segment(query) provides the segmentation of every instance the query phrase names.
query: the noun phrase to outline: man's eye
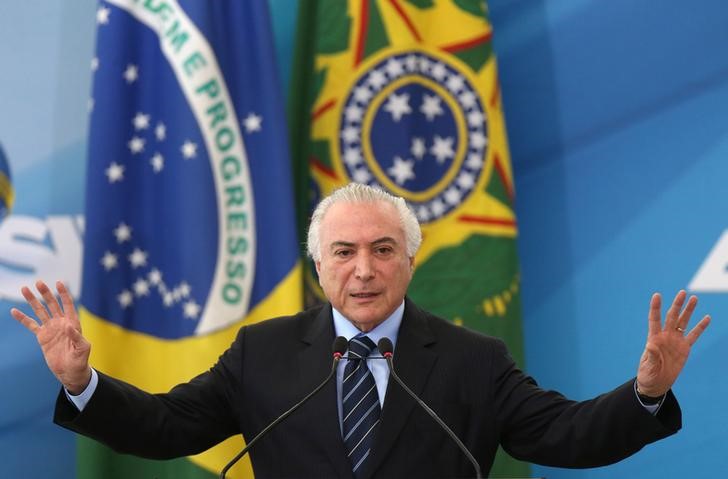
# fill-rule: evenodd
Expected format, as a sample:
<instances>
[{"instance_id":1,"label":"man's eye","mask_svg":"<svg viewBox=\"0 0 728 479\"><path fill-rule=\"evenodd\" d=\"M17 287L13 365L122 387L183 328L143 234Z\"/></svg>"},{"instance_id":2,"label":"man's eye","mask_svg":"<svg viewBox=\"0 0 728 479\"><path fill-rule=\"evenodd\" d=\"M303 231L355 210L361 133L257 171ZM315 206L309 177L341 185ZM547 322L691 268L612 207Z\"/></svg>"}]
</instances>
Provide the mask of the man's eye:
<instances>
[{"instance_id":1,"label":"man's eye","mask_svg":"<svg viewBox=\"0 0 728 479\"><path fill-rule=\"evenodd\" d=\"M379 254L388 254L392 252L393 251L392 248L387 246L388 247L380 247L376 249L376 252Z\"/></svg>"},{"instance_id":2,"label":"man's eye","mask_svg":"<svg viewBox=\"0 0 728 479\"><path fill-rule=\"evenodd\" d=\"M351 255L353 253L349 250L338 250L333 254L338 257L347 257Z\"/></svg>"}]
</instances>

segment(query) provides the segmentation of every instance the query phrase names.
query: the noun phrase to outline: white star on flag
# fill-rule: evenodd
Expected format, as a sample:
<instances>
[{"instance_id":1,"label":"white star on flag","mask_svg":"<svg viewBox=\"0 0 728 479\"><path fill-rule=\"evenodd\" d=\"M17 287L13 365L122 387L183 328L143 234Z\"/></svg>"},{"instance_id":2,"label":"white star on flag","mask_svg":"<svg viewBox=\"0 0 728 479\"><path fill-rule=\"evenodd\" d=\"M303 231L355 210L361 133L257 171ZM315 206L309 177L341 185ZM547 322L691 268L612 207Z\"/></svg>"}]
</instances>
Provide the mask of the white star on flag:
<instances>
[{"instance_id":1,"label":"white star on flag","mask_svg":"<svg viewBox=\"0 0 728 479\"><path fill-rule=\"evenodd\" d=\"M197 144L187 139L182 146L181 149L182 154L185 159L190 159L196 157L197 151Z\"/></svg>"},{"instance_id":2,"label":"white star on flag","mask_svg":"<svg viewBox=\"0 0 728 479\"><path fill-rule=\"evenodd\" d=\"M145 146L145 139L135 136L126 144L130 150L132 154L137 154L143 151Z\"/></svg>"},{"instance_id":3,"label":"white star on flag","mask_svg":"<svg viewBox=\"0 0 728 479\"><path fill-rule=\"evenodd\" d=\"M415 175L413 169L414 162L411 160L404 160L396 155L393 160L394 160L394 165L387 170L390 175L394 178L396 183L400 185L404 184L404 182L410 179L414 179Z\"/></svg>"},{"instance_id":4,"label":"white star on flag","mask_svg":"<svg viewBox=\"0 0 728 479\"><path fill-rule=\"evenodd\" d=\"M448 158L454 157L453 144L454 139L450 137L443 138L438 135L435 135L433 145L430 150L431 154L436 157L436 159L439 164L443 164Z\"/></svg>"},{"instance_id":5,"label":"white star on flag","mask_svg":"<svg viewBox=\"0 0 728 479\"><path fill-rule=\"evenodd\" d=\"M108 251L107 250L101 260L102 265L107 272L114 268L118 265L118 261L117 256Z\"/></svg>"},{"instance_id":6,"label":"white star on flag","mask_svg":"<svg viewBox=\"0 0 728 479\"><path fill-rule=\"evenodd\" d=\"M372 98L373 94L369 88L365 86L360 86L354 89L354 97L358 102L362 103L366 103Z\"/></svg>"},{"instance_id":7,"label":"white star on flag","mask_svg":"<svg viewBox=\"0 0 728 479\"><path fill-rule=\"evenodd\" d=\"M360 183L366 183L371 179L371 175L365 168L362 168L355 170L352 176L352 178L355 182Z\"/></svg>"},{"instance_id":8,"label":"white star on flag","mask_svg":"<svg viewBox=\"0 0 728 479\"><path fill-rule=\"evenodd\" d=\"M399 122L404 115L412 112L411 108L409 105L409 94L404 93L399 95L392 93L389 97L383 109L391 114L394 121Z\"/></svg>"},{"instance_id":9,"label":"white star on flag","mask_svg":"<svg viewBox=\"0 0 728 479\"><path fill-rule=\"evenodd\" d=\"M483 165L483 160L480 154L474 153L470 153L466 162L466 166L472 170L479 170Z\"/></svg>"},{"instance_id":10,"label":"white star on flag","mask_svg":"<svg viewBox=\"0 0 728 479\"><path fill-rule=\"evenodd\" d=\"M98 57L94 57L91 61L91 71L94 72L98 70L99 65L99 61Z\"/></svg>"},{"instance_id":11,"label":"white star on flag","mask_svg":"<svg viewBox=\"0 0 728 479\"><path fill-rule=\"evenodd\" d=\"M426 147L424 139L419 137L413 137L411 146L410 151L416 159L421 160L426 152Z\"/></svg>"},{"instance_id":12,"label":"white star on flag","mask_svg":"<svg viewBox=\"0 0 728 479\"><path fill-rule=\"evenodd\" d=\"M355 105L351 105L345 109L346 122L360 122L362 118L363 114L363 110L359 107Z\"/></svg>"},{"instance_id":13,"label":"white star on flag","mask_svg":"<svg viewBox=\"0 0 728 479\"><path fill-rule=\"evenodd\" d=\"M133 297L131 292L125 289L122 293L117 296L117 298L122 308L126 308L131 305L133 301Z\"/></svg>"},{"instance_id":14,"label":"white star on flag","mask_svg":"<svg viewBox=\"0 0 728 479\"><path fill-rule=\"evenodd\" d=\"M128 64L124 72L123 76L127 83L130 84L134 82L138 79L139 72L137 66L132 64Z\"/></svg>"},{"instance_id":15,"label":"white star on flag","mask_svg":"<svg viewBox=\"0 0 728 479\"><path fill-rule=\"evenodd\" d=\"M433 121L435 117L444 113L441 104L441 98L436 95L429 95L425 94L423 100L420 110L426 117L428 121Z\"/></svg>"},{"instance_id":16,"label":"white star on flag","mask_svg":"<svg viewBox=\"0 0 728 479\"><path fill-rule=\"evenodd\" d=\"M386 84L387 80L385 74L378 70L373 70L370 74L368 79L368 83L372 86L375 91L380 89Z\"/></svg>"},{"instance_id":17,"label":"white star on flag","mask_svg":"<svg viewBox=\"0 0 728 479\"><path fill-rule=\"evenodd\" d=\"M451 75L446 84L448 89L453 93L458 93L465 85L463 77L456 74Z\"/></svg>"},{"instance_id":18,"label":"white star on flag","mask_svg":"<svg viewBox=\"0 0 728 479\"><path fill-rule=\"evenodd\" d=\"M149 284L144 279L140 278L133 284L135 294L139 297L144 296L149 296Z\"/></svg>"},{"instance_id":19,"label":"white star on flag","mask_svg":"<svg viewBox=\"0 0 728 479\"><path fill-rule=\"evenodd\" d=\"M179 286L179 292L182 298L183 297L188 297L191 292L191 288L189 284L183 281Z\"/></svg>"},{"instance_id":20,"label":"white star on flag","mask_svg":"<svg viewBox=\"0 0 728 479\"><path fill-rule=\"evenodd\" d=\"M154 268L149 272L148 277L149 283L156 286L156 285L160 284L162 278L162 274L161 273L158 269Z\"/></svg>"},{"instance_id":21,"label":"white star on flag","mask_svg":"<svg viewBox=\"0 0 728 479\"><path fill-rule=\"evenodd\" d=\"M109 167L104 171L110 183L115 183L115 182L123 180L124 166L116 163L117 162L112 162Z\"/></svg>"},{"instance_id":22,"label":"white star on flag","mask_svg":"<svg viewBox=\"0 0 728 479\"><path fill-rule=\"evenodd\" d=\"M391 78L395 78L400 76L404 73L404 69L401 61L394 58L391 58L386 64L385 68L387 72Z\"/></svg>"},{"instance_id":23,"label":"white star on flag","mask_svg":"<svg viewBox=\"0 0 728 479\"><path fill-rule=\"evenodd\" d=\"M158 152L154 154L150 160L150 164L151 164L155 173L157 173L161 171L164 167L164 157Z\"/></svg>"},{"instance_id":24,"label":"white star on flag","mask_svg":"<svg viewBox=\"0 0 728 479\"><path fill-rule=\"evenodd\" d=\"M476 104L476 98L475 94L471 91L466 91L459 96L459 100L462 105L467 109L473 108Z\"/></svg>"},{"instance_id":25,"label":"white star on flag","mask_svg":"<svg viewBox=\"0 0 728 479\"><path fill-rule=\"evenodd\" d=\"M155 128L155 136L158 141L163 141L166 137L166 126L161 122L160 121Z\"/></svg>"},{"instance_id":26,"label":"white star on flag","mask_svg":"<svg viewBox=\"0 0 728 479\"><path fill-rule=\"evenodd\" d=\"M131 237L131 229L129 226L122 222L113 231L114 236L115 236L118 243L122 243L129 240Z\"/></svg>"},{"instance_id":27,"label":"white star on flag","mask_svg":"<svg viewBox=\"0 0 728 479\"><path fill-rule=\"evenodd\" d=\"M143 112L138 112L134 117L132 121L135 130L143 130L148 128L150 123L150 115L142 113Z\"/></svg>"},{"instance_id":28,"label":"white star on flag","mask_svg":"<svg viewBox=\"0 0 728 479\"><path fill-rule=\"evenodd\" d=\"M340 134L342 139L347 143L353 143L359 140L359 129L351 126L350 126L343 129Z\"/></svg>"},{"instance_id":29,"label":"white star on flag","mask_svg":"<svg viewBox=\"0 0 728 479\"><path fill-rule=\"evenodd\" d=\"M438 62L432 67L431 72L432 77L435 78L438 82L442 82L447 73L447 70L443 64Z\"/></svg>"},{"instance_id":30,"label":"white star on flag","mask_svg":"<svg viewBox=\"0 0 728 479\"><path fill-rule=\"evenodd\" d=\"M419 65L418 65L420 73L427 73L431 66L431 62L428 58L423 56L419 58Z\"/></svg>"},{"instance_id":31,"label":"white star on flag","mask_svg":"<svg viewBox=\"0 0 728 479\"><path fill-rule=\"evenodd\" d=\"M251 112L243 121L243 125L245 128L247 133L257 132L261 130L262 122L262 116L255 114Z\"/></svg>"},{"instance_id":32,"label":"white star on flag","mask_svg":"<svg viewBox=\"0 0 728 479\"><path fill-rule=\"evenodd\" d=\"M452 186L445 193L444 197L447 202L448 203L453 206L459 204L462 198L462 194L456 187Z\"/></svg>"},{"instance_id":33,"label":"white star on flag","mask_svg":"<svg viewBox=\"0 0 728 479\"><path fill-rule=\"evenodd\" d=\"M200 306L196 304L193 300L185 302L183 309L184 309L184 315L186 318L195 319L199 314L200 310Z\"/></svg>"},{"instance_id":34,"label":"white star on flag","mask_svg":"<svg viewBox=\"0 0 728 479\"><path fill-rule=\"evenodd\" d=\"M353 168L357 166L358 164L362 162L362 158L361 151L357 148L347 148L344 153L344 162L349 166Z\"/></svg>"},{"instance_id":35,"label":"white star on flag","mask_svg":"<svg viewBox=\"0 0 728 479\"><path fill-rule=\"evenodd\" d=\"M470 134L470 139L471 145L475 148L479 148L477 149L484 148L487 144L487 137L483 133L479 132L474 132Z\"/></svg>"},{"instance_id":36,"label":"white star on flag","mask_svg":"<svg viewBox=\"0 0 728 479\"><path fill-rule=\"evenodd\" d=\"M163 296L163 303L165 307L169 307L173 305L174 301L174 300L173 296L171 292L165 292Z\"/></svg>"},{"instance_id":37,"label":"white star on flag","mask_svg":"<svg viewBox=\"0 0 728 479\"><path fill-rule=\"evenodd\" d=\"M475 178L473 174L466 171L461 172L456 181L457 184L462 188L467 190L472 188L475 184Z\"/></svg>"},{"instance_id":38,"label":"white star on flag","mask_svg":"<svg viewBox=\"0 0 728 479\"><path fill-rule=\"evenodd\" d=\"M437 217L441 216L445 211L445 206L440 199L435 199L431 204L431 208L434 215Z\"/></svg>"},{"instance_id":39,"label":"white star on flag","mask_svg":"<svg viewBox=\"0 0 728 479\"><path fill-rule=\"evenodd\" d=\"M405 64L405 68L409 71L415 71L418 65L417 58L415 55L409 54L404 60Z\"/></svg>"},{"instance_id":40,"label":"white star on flag","mask_svg":"<svg viewBox=\"0 0 728 479\"><path fill-rule=\"evenodd\" d=\"M423 205L418 208L417 212L417 216L420 221L426 221L430 219L430 214L428 208Z\"/></svg>"},{"instance_id":41,"label":"white star on flag","mask_svg":"<svg viewBox=\"0 0 728 479\"><path fill-rule=\"evenodd\" d=\"M469 125L474 128L477 128L483 125L485 121L484 115L478 110L474 110L467 115Z\"/></svg>"},{"instance_id":42,"label":"white star on flag","mask_svg":"<svg viewBox=\"0 0 728 479\"><path fill-rule=\"evenodd\" d=\"M137 268L139 267L146 266L147 262L147 253L143 251L138 248L135 248L128 258L133 268Z\"/></svg>"},{"instance_id":43,"label":"white star on flag","mask_svg":"<svg viewBox=\"0 0 728 479\"><path fill-rule=\"evenodd\" d=\"M101 25L105 25L108 24L111 11L108 7L101 7L97 10L96 14L96 18L97 24Z\"/></svg>"}]
</instances>

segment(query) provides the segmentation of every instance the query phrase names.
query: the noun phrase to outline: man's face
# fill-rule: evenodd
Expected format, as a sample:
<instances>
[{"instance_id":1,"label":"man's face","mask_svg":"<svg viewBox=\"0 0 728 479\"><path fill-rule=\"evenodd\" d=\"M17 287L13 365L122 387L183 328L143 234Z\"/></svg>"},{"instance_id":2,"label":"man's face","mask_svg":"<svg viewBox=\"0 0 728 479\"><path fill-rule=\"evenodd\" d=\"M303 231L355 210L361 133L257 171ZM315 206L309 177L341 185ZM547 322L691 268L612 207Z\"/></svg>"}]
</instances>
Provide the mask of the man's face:
<instances>
[{"instance_id":1,"label":"man's face","mask_svg":"<svg viewBox=\"0 0 728 479\"><path fill-rule=\"evenodd\" d=\"M371 203L338 203L329 208L320 225L321 260L316 265L320 284L326 296L335 308L362 331L368 332L382 322L401 304L412 276L414 261L407 256L405 236L395 206L385 202Z\"/></svg>"}]
</instances>

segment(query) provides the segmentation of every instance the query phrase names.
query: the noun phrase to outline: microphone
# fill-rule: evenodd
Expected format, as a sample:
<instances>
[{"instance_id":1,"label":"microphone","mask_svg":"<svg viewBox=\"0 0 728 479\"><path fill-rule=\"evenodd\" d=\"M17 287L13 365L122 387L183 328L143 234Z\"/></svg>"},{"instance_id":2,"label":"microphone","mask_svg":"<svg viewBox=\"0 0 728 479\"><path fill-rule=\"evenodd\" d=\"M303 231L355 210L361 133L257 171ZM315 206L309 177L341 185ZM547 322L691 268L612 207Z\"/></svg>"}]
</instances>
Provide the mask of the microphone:
<instances>
[{"instance_id":1,"label":"microphone","mask_svg":"<svg viewBox=\"0 0 728 479\"><path fill-rule=\"evenodd\" d=\"M434 411L407 386L399 377L396 373L394 368L392 359L393 355L393 344L389 338L384 337L379 340L377 346L380 352L387 362L391 375L402 388L431 416L457 445L474 467L477 479L482 479L480 466L468 449L457 436Z\"/></svg>"},{"instance_id":2,"label":"microphone","mask_svg":"<svg viewBox=\"0 0 728 479\"><path fill-rule=\"evenodd\" d=\"M325 380L300 401L283 413L255 436L221 471L219 478L224 479L228 470L246 454L259 439L260 439L299 408L318 392L329 382L336 372L336 368L344 353L348 348L348 340L342 336L338 336L334 341L332 347L332 354L333 360L331 369Z\"/></svg>"}]
</instances>

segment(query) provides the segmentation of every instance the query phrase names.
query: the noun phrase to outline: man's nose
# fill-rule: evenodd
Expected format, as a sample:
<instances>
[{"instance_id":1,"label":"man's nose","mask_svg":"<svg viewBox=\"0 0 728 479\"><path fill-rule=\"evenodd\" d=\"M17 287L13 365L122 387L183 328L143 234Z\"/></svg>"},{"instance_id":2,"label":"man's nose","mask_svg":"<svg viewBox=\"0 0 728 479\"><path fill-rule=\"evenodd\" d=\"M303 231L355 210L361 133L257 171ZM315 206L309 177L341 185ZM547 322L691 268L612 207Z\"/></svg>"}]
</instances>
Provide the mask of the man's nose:
<instances>
[{"instance_id":1,"label":"man's nose","mask_svg":"<svg viewBox=\"0 0 728 479\"><path fill-rule=\"evenodd\" d=\"M371 254L365 252L358 255L356 259L355 273L355 277L360 280L365 281L372 279L374 276L374 271L373 258Z\"/></svg>"}]
</instances>

